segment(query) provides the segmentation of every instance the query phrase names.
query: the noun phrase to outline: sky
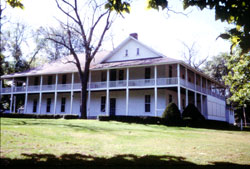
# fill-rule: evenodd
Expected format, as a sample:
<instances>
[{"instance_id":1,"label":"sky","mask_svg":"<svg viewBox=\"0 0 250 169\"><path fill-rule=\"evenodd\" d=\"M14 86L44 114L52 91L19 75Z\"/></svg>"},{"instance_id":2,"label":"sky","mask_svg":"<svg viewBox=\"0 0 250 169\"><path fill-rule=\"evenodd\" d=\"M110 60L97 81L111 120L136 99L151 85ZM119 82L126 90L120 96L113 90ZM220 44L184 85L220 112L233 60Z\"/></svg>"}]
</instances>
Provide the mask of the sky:
<instances>
[{"instance_id":1,"label":"sky","mask_svg":"<svg viewBox=\"0 0 250 169\"><path fill-rule=\"evenodd\" d=\"M146 0L135 0L131 5L131 14L124 14L124 18L119 16L115 21L111 28L114 46L118 46L121 42L127 38L130 33L138 33L138 39L142 42L167 56L178 59L182 59L184 49L183 42L190 46L195 43L195 47L198 53L197 55L199 58L210 57L217 55L222 52L229 52L230 45L227 41L220 39L216 40L220 33L222 33L230 26L226 23L223 23L219 21L215 21L214 10L205 10L201 11L195 7L190 8L184 12L188 15L178 14L171 12L170 11L168 16L167 11L146 10ZM25 7L25 10L15 9L9 9L7 12L11 19L12 20L21 20L31 26L34 30L42 26L46 27L57 25L57 20L65 16L57 9L55 1L51 0L22 0ZM169 5L173 10L183 12L182 5L182 0L170 0ZM112 43L109 41L105 41L102 47L108 50L112 50Z\"/></svg>"}]
</instances>

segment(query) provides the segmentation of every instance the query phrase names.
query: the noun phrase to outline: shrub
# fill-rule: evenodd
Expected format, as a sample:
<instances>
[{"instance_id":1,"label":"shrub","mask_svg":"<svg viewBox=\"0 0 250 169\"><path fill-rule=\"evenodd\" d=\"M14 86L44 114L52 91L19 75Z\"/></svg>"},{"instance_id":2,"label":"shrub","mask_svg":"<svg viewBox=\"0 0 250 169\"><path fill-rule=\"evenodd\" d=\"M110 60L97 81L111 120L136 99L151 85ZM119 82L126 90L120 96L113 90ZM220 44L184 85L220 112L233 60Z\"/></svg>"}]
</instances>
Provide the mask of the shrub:
<instances>
[{"instance_id":1,"label":"shrub","mask_svg":"<svg viewBox=\"0 0 250 169\"><path fill-rule=\"evenodd\" d=\"M162 118L165 119L168 124L173 124L175 125L180 123L181 121L181 115L179 110L176 104L175 103L172 103L168 104L168 105L162 115Z\"/></svg>"},{"instance_id":2,"label":"shrub","mask_svg":"<svg viewBox=\"0 0 250 169\"><path fill-rule=\"evenodd\" d=\"M160 124L161 122L161 118L157 117L147 116L126 116L122 115L116 116L109 116L101 115L99 116L98 117L99 121L111 121L111 120L115 121L131 123L146 124Z\"/></svg>"},{"instance_id":3,"label":"shrub","mask_svg":"<svg viewBox=\"0 0 250 169\"><path fill-rule=\"evenodd\" d=\"M184 110L182 114L182 118L185 119L190 119L192 121L204 121L205 119L204 117L200 112L195 106L194 104L189 104Z\"/></svg>"},{"instance_id":4,"label":"shrub","mask_svg":"<svg viewBox=\"0 0 250 169\"><path fill-rule=\"evenodd\" d=\"M79 115L67 114L62 117L65 119L79 119Z\"/></svg>"}]
</instances>

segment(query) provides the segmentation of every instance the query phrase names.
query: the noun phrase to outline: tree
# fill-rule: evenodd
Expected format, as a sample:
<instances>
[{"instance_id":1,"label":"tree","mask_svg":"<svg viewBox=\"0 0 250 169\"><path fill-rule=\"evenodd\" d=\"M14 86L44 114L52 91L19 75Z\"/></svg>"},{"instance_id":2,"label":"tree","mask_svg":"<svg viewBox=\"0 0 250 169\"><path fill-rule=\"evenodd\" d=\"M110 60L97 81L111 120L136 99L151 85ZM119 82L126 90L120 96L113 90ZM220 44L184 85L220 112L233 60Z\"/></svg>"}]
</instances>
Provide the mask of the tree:
<instances>
[{"instance_id":1,"label":"tree","mask_svg":"<svg viewBox=\"0 0 250 169\"><path fill-rule=\"evenodd\" d=\"M225 83L223 76L225 76L227 75L229 71L226 65L227 63L227 58L230 57L227 53L222 53L220 54L212 57L211 60L207 61L202 69L202 71L208 75L213 78L217 81L221 83Z\"/></svg>"},{"instance_id":2,"label":"tree","mask_svg":"<svg viewBox=\"0 0 250 169\"><path fill-rule=\"evenodd\" d=\"M250 5L249 0L236 0L232 1L218 0L183 0L184 4L184 9L188 8L190 6L198 6L202 11L204 8L215 9L215 19L217 20L226 21L230 24L234 24L234 28L230 29L228 33L220 34L222 35L218 36L224 39L230 39L232 44L231 47L231 53L234 48L238 45L241 49L241 54L248 53L250 50L250 24L249 20L250 16Z\"/></svg>"},{"instance_id":3,"label":"tree","mask_svg":"<svg viewBox=\"0 0 250 169\"><path fill-rule=\"evenodd\" d=\"M237 45L242 49L241 54L246 53L250 51L250 24L249 20L250 16L250 5L249 0L183 0L183 6L184 10L191 6L197 6L202 10L205 8L211 9L215 9L215 20L221 20L222 22L226 21L230 24L234 24L234 28L229 30L230 34L224 33L219 36L224 39L228 39L232 41L231 52ZM161 9L163 10L165 9L170 10L168 4L169 0L148 0L148 8L152 8L157 10ZM126 1L122 0L107 0L110 5L110 9L118 11L122 8L125 2L127 7L131 5L128 3L132 1L128 0Z\"/></svg>"},{"instance_id":4,"label":"tree","mask_svg":"<svg viewBox=\"0 0 250 169\"><path fill-rule=\"evenodd\" d=\"M41 27L37 30L37 42L41 47L42 54L45 55L45 59L46 58L50 61L57 60L57 59L70 54L69 50L62 45L53 41L48 40L49 37L50 39L50 35L61 35L59 36L55 36L56 40L58 41L62 40L59 38L62 37L63 36L67 37L67 34L62 27L56 28L52 28L48 29ZM78 49L82 49L81 45L78 45ZM73 37L71 38L78 39L79 39L79 37Z\"/></svg>"},{"instance_id":5,"label":"tree","mask_svg":"<svg viewBox=\"0 0 250 169\"><path fill-rule=\"evenodd\" d=\"M66 15L68 19L67 23L61 21L60 24L66 36L59 34L55 32L50 35L48 39L67 48L75 60L70 62L76 65L80 79L81 87L81 118L87 118L87 104L86 106L87 98L87 86L89 75L90 64L96 54L99 50L101 46L106 33L112 25L113 19L111 13L114 8L116 9L116 6L112 6L114 1L110 1L106 4L102 1L98 1L92 0L85 2L84 6L79 7L79 1L75 0L71 3L65 0L56 0L57 7L62 13ZM75 44L80 44L85 53L85 57L84 70L82 68L83 66L81 65ZM121 3L125 5L123 5L118 7L117 13L128 12L129 10L125 3ZM86 11L85 15L80 13ZM77 39L72 37L79 37Z\"/></svg>"},{"instance_id":6,"label":"tree","mask_svg":"<svg viewBox=\"0 0 250 169\"><path fill-rule=\"evenodd\" d=\"M185 62L193 67L198 70L199 70L201 65L206 62L206 61L208 57L208 56L203 59L198 59L197 54L198 56L198 51L195 46L196 46L196 44L194 41L191 46L188 45L184 42L182 42L182 43L184 47L183 54L182 53L184 60L185 58Z\"/></svg>"},{"instance_id":7,"label":"tree","mask_svg":"<svg viewBox=\"0 0 250 169\"><path fill-rule=\"evenodd\" d=\"M29 46L28 47L29 41L37 39L36 38L36 34L32 33L28 25L22 22L18 22L16 23L10 23L10 25L7 29L3 31L2 38L2 43L1 64L1 69L2 67L0 74L1 75L8 73L21 72L30 69L31 65L35 60L35 58L41 49L43 47L38 44L33 48ZM26 48L25 52L23 52L25 47Z\"/></svg>"},{"instance_id":8,"label":"tree","mask_svg":"<svg viewBox=\"0 0 250 169\"><path fill-rule=\"evenodd\" d=\"M246 118L245 109L250 107L250 54L240 55L241 51L230 57L227 58L227 66L230 71L229 72L227 76L224 76L225 81L226 85L230 86L231 97L229 99L230 102L233 103L234 107L239 108L243 108L245 123L246 125Z\"/></svg>"},{"instance_id":9,"label":"tree","mask_svg":"<svg viewBox=\"0 0 250 169\"><path fill-rule=\"evenodd\" d=\"M5 71L4 66L5 68L7 64L4 60L5 57L4 56L2 53L4 45L2 43L2 31L3 19L6 17L3 14L3 12L6 8L8 3L11 7L15 8L19 8L23 9L24 7L20 0L9 0L1 2L3 1L1 0L0 3L0 66L1 64L0 71L0 76L3 75L4 69Z\"/></svg>"}]
</instances>

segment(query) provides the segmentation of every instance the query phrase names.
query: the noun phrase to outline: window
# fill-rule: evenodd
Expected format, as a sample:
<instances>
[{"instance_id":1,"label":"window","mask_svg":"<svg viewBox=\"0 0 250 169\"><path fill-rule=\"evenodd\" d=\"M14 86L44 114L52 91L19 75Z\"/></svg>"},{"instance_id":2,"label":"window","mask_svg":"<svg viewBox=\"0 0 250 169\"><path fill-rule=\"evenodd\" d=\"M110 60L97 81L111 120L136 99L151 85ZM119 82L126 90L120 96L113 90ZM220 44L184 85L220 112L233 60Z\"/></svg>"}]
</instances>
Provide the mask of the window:
<instances>
[{"instance_id":1,"label":"window","mask_svg":"<svg viewBox=\"0 0 250 169\"><path fill-rule=\"evenodd\" d=\"M140 55L140 51L138 47L137 50L137 55Z\"/></svg>"},{"instance_id":2,"label":"window","mask_svg":"<svg viewBox=\"0 0 250 169\"><path fill-rule=\"evenodd\" d=\"M61 112L65 112L65 109L66 99L67 98L63 97L61 99Z\"/></svg>"},{"instance_id":3,"label":"window","mask_svg":"<svg viewBox=\"0 0 250 169\"><path fill-rule=\"evenodd\" d=\"M188 81L191 82L191 79L192 78L188 77Z\"/></svg>"},{"instance_id":4,"label":"window","mask_svg":"<svg viewBox=\"0 0 250 169\"><path fill-rule=\"evenodd\" d=\"M37 99L33 100L33 112L36 112L37 110L37 100L35 100Z\"/></svg>"},{"instance_id":5,"label":"window","mask_svg":"<svg viewBox=\"0 0 250 169\"><path fill-rule=\"evenodd\" d=\"M48 76L48 85L51 85L52 83L52 76Z\"/></svg>"},{"instance_id":6,"label":"window","mask_svg":"<svg viewBox=\"0 0 250 169\"><path fill-rule=\"evenodd\" d=\"M169 77L172 77L172 66L170 64L169 69Z\"/></svg>"},{"instance_id":7,"label":"window","mask_svg":"<svg viewBox=\"0 0 250 169\"><path fill-rule=\"evenodd\" d=\"M102 96L101 99L101 112L105 112L106 101L106 97L104 96Z\"/></svg>"},{"instance_id":8,"label":"window","mask_svg":"<svg viewBox=\"0 0 250 169\"><path fill-rule=\"evenodd\" d=\"M145 95L145 112L150 112L150 104L151 98L150 100L150 95Z\"/></svg>"},{"instance_id":9,"label":"window","mask_svg":"<svg viewBox=\"0 0 250 169\"><path fill-rule=\"evenodd\" d=\"M150 79L150 74L151 74L150 70L152 69L148 68L145 68L145 79Z\"/></svg>"},{"instance_id":10,"label":"window","mask_svg":"<svg viewBox=\"0 0 250 169\"><path fill-rule=\"evenodd\" d=\"M169 96L169 102L170 104L173 100L171 93Z\"/></svg>"},{"instance_id":11,"label":"window","mask_svg":"<svg viewBox=\"0 0 250 169\"><path fill-rule=\"evenodd\" d=\"M119 70L119 80L124 80L124 70Z\"/></svg>"},{"instance_id":12,"label":"window","mask_svg":"<svg viewBox=\"0 0 250 169\"><path fill-rule=\"evenodd\" d=\"M50 112L51 102L51 98L47 98L47 103L46 112Z\"/></svg>"},{"instance_id":13,"label":"window","mask_svg":"<svg viewBox=\"0 0 250 169\"><path fill-rule=\"evenodd\" d=\"M62 77L62 84L66 84L67 76L65 73Z\"/></svg>"},{"instance_id":14,"label":"window","mask_svg":"<svg viewBox=\"0 0 250 169\"><path fill-rule=\"evenodd\" d=\"M35 86L38 85L39 81L39 77L35 77L34 80L34 84Z\"/></svg>"},{"instance_id":15,"label":"window","mask_svg":"<svg viewBox=\"0 0 250 169\"><path fill-rule=\"evenodd\" d=\"M101 81L103 81L101 82L106 81L106 72L102 71L101 74Z\"/></svg>"},{"instance_id":16,"label":"window","mask_svg":"<svg viewBox=\"0 0 250 169\"><path fill-rule=\"evenodd\" d=\"M128 50L126 48L125 52L125 56L128 56Z\"/></svg>"},{"instance_id":17,"label":"window","mask_svg":"<svg viewBox=\"0 0 250 169\"><path fill-rule=\"evenodd\" d=\"M185 75L183 73L182 75L182 79L185 79Z\"/></svg>"}]
</instances>

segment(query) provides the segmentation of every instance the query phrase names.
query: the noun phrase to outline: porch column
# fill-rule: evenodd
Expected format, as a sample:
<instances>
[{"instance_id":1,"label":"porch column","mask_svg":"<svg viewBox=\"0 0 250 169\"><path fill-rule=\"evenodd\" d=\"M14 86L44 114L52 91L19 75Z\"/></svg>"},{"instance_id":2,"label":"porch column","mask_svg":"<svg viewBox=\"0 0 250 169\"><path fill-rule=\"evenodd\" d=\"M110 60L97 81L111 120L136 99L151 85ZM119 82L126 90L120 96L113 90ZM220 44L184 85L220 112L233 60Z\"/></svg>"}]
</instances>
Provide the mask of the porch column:
<instances>
[{"instance_id":1,"label":"porch column","mask_svg":"<svg viewBox=\"0 0 250 169\"><path fill-rule=\"evenodd\" d=\"M129 114L129 68L127 68L126 73L127 74L126 79L126 116L130 115Z\"/></svg>"},{"instance_id":2,"label":"porch column","mask_svg":"<svg viewBox=\"0 0 250 169\"><path fill-rule=\"evenodd\" d=\"M91 96L91 70L89 73L89 78L88 91L88 96L87 109L87 118L90 114L90 110Z\"/></svg>"},{"instance_id":3,"label":"porch column","mask_svg":"<svg viewBox=\"0 0 250 169\"><path fill-rule=\"evenodd\" d=\"M189 103L188 94L188 89L186 89L186 107L187 107Z\"/></svg>"},{"instance_id":4,"label":"porch column","mask_svg":"<svg viewBox=\"0 0 250 169\"><path fill-rule=\"evenodd\" d=\"M186 104L185 103L186 106L187 107L189 102L188 97L188 91L187 87L188 77L188 72L186 66L185 69L185 76L186 90L186 100L185 98Z\"/></svg>"},{"instance_id":5,"label":"porch column","mask_svg":"<svg viewBox=\"0 0 250 169\"><path fill-rule=\"evenodd\" d=\"M188 72L186 66L185 69L185 76L186 86L187 88L188 76Z\"/></svg>"},{"instance_id":6,"label":"porch column","mask_svg":"<svg viewBox=\"0 0 250 169\"><path fill-rule=\"evenodd\" d=\"M208 95L207 83L207 79L205 79L206 81L206 87L205 85L206 92Z\"/></svg>"},{"instance_id":7,"label":"porch column","mask_svg":"<svg viewBox=\"0 0 250 169\"><path fill-rule=\"evenodd\" d=\"M14 100L14 104L13 109L15 113L16 107L16 96L15 95L13 96Z\"/></svg>"},{"instance_id":8,"label":"porch column","mask_svg":"<svg viewBox=\"0 0 250 169\"><path fill-rule=\"evenodd\" d=\"M4 80L0 79L0 93L2 93L2 89L3 81ZM0 101L2 97L2 94L0 94Z\"/></svg>"},{"instance_id":9,"label":"porch column","mask_svg":"<svg viewBox=\"0 0 250 169\"><path fill-rule=\"evenodd\" d=\"M200 95L201 109L201 114L203 114L203 98L202 94ZM202 79L202 75L200 79L202 80L200 80L201 92L202 93L203 93L202 90L202 84L203 86Z\"/></svg>"},{"instance_id":10,"label":"porch column","mask_svg":"<svg viewBox=\"0 0 250 169\"><path fill-rule=\"evenodd\" d=\"M56 74L55 85L55 89L54 102L54 114L56 114L57 98L57 90L58 78L58 74Z\"/></svg>"},{"instance_id":11,"label":"porch column","mask_svg":"<svg viewBox=\"0 0 250 169\"><path fill-rule=\"evenodd\" d=\"M13 108L12 110L13 104L13 99L14 85L14 77L12 80L11 88L11 92L10 105L10 112L13 113Z\"/></svg>"},{"instance_id":12,"label":"porch column","mask_svg":"<svg viewBox=\"0 0 250 169\"><path fill-rule=\"evenodd\" d=\"M194 78L195 90L194 95L195 99L194 97L195 103L196 108L197 106L197 94L196 89L197 91L196 79L197 81L196 77L196 73L194 71Z\"/></svg>"},{"instance_id":13,"label":"porch column","mask_svg":"<svg viewBox=\"0 0 250 169\"><path fill-rule=\"evenodd\" d=\"M180 111L181 109L181 95L180 91L181 93L180 88L180 64L177 64L177 70L178 84L177 89L178 87L178 107Z\"/></svg>"},{"instance_id":14,"label":"porch column","mask_svg":"<svg viewBox=\"0 0 250 169\"><path fill-rule=\"evenodd\" d=\"M71 94L70 107L70 114L72 114L73 101L74 93L73 89L75 88L73 88L74 82L74 73L72 73L72 77L71 88Z\"/></svg>"},{"instance_id":15,"label":"porch column","mask_svg":"<svg viewBox=\"0 0 250 169\"><path fill-rule=\"evenodd\" d=\"M158 103L157 96L158 98L157 93L157 67L155 64L154 69L154 76L155 80L154 78L155 82L154 91L154 96L155 98L154 97L155 101L155 116L157 116L157 101Z\"/></svg>"},{"instance_id":16,"label":"porch column","mask_svg":"<svg viewBox=\"0 0 250 169\"><path fill-rule=\"evenodd\" d=\"M38 113L41 114L41 110L42 96L42 89L43 81L43 77L41 74L40 81L40 88L39 101L39 109Z\"/></svg>"},{"instance_id":17,"label":"porch column","mask_svg":"<svg viewBox=\"0 0 250 169\"><path fill-rule=\"evenodd\" d=\"M107 83L106 96L106 114L108 117L109 113L109 80L110 76L109 78L110 72L108 68L107 73Z\"/></svg>"},{"instance_id":18,"label":"porch column","mask_svg":"<svg viewBox=\"0 0 250 169\"><path fill-rule=\"evenodd\" d=\"M201 93L200 97L201 107L201 113L203 116L203 97Z\"/></svg>"},{"instance_id":19,"label":"porch column","mask_svg":"<svg viewBox=\"0 0 250 169\"><path fill-rule=\"evenodd\" d=\"M27 76L26 79L26 87L25 98L24 109L24 113L27 113L27 107L28 93L28 88L29 80L29 76Z\"/></svg>"}]
</instances>

